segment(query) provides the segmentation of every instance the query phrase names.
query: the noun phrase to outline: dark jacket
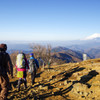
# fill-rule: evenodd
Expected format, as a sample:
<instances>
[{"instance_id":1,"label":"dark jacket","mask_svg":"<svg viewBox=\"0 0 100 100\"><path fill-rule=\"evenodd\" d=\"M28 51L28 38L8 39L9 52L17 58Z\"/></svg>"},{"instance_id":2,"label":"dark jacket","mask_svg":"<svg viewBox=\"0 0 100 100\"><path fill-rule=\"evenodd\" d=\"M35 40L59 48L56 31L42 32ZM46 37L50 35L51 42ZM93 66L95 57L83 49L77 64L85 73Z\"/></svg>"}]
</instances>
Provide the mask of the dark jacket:
<instances>
[{"instance_id":1,"label":"dark jacket","mask_svg":"<svg viewBox=\"0 0 100 100\"><path fill-rule=\"evenodd\" d=\"M2 54L2 64L3 62L2 66L2 70L1 75L2 73L7 75L7 73L12 76L13 76L13 67L9 54L4 51L2 51L0 49L0 52L2 52L3 56Z\"/></svg>"},{"instance_id":2,"label":"dark jacket","mask_svg":"<svg viewBox=\"0 0 100 100\"><path fill-rule=\"evenodd\" d=\"M35 61L35 64L36 64L36 68L33 70L36 71L39 68L39 63L37 59L35 59L34 57L30 57L28 64L32 58ZM30 71L30 66L29 66L29 71ZM30 64L29 65L30 65Z\"/></svg>"}]
</instances>

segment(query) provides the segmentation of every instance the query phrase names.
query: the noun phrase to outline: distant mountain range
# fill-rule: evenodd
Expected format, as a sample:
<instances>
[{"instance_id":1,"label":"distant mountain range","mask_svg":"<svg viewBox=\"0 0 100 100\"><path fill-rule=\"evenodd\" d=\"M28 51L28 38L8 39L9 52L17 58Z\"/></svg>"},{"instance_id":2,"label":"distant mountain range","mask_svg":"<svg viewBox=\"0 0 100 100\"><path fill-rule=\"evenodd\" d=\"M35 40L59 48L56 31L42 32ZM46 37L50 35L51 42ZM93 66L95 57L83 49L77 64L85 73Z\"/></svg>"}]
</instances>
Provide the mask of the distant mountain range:
<instances>
[{"instance_id":1,"label":"distant mountain range","mask_svg":"<svg viewBox=\"0 0 100 100\"><path fill-rule=\"evenodd\" d=\"M83 60L83 54L79 52L74 51L65 47L57 47L55 48L52 49L53 54L52 52L52 57L63 60L67 62L79 62Z\"/></svg>"},{"instance_id":2,"label":"distant mountain range","mask_svg":"<svg viewBox=\"0 0 100 100\"><path fill-rule=\"evenodd\" d=\"M57 57L55 58L66 60L66 62L74 61L77 62L75 61L80 61L82 60L82 56L84 52L85 53L89 56L87 57L94 58L100 58L100 34L98 33L96 33L92 35L80 40L66 41L44 41L40 42L42 41L35 42L31 43L33 42L17 42L15 43L14 41L10 42L5 42L1 41L1 43L7 43L8 49L8 51L10 54L16 51L24 51L25 53L29 53L33 51L30 47L30 44L37 43L35 44L45 45L50 44L52 47L52 52L56 52L53 56L53 57Z\"/></svg>"},{"instance_id":3,"label":"distant mountain range","mask_svg":"<svg viewBox=\"0 0 100 100\"><path fill-rule=\"evenodd\" d=\"M57 47L54 49L52 50L58 52L59 54L60 56L62 51L64 56L67 55L69 55L65 57L71 56L69 57L71 61L72 59L70 58L74 58L73 61L77 60L75 61L81 61L84 53L86 53L88 57L93 59L96 58L100 58L100 34L98 33L96 33L92 35L85 38L86 39L74 41L66 42L66 45L65 45L61 47ZM57 56L58 54L57 54L56 57L59 57ZM70 45L67 44L70 43Z\"/></svg>"}]
</instances>

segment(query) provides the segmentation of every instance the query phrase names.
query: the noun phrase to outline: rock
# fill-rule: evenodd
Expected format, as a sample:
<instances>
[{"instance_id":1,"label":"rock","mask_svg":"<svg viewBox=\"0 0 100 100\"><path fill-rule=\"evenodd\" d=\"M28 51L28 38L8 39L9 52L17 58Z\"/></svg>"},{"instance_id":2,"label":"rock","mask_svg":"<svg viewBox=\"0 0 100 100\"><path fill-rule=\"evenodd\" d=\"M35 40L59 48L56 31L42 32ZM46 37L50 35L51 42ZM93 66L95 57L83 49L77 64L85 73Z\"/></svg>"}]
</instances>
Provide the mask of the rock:
<instances>
[{"instance_id":1,"label":"rock","mask_svg":"<svg viewBox=\"0 0 100 100\"><path fill-rule=\"evenodd\" d=\"M63 83L58 84L61 86L65 84Z\"/></svg>"},{"instance_id":2,"label":"rock","mask_svg":"<svg viewBox=\"0 0 100 100\"><path fill-rule=\"evenodd\" d=\"M79 76L75 79L78 81L81 79Z\"/></svg>"},{"instance_id":3,"label":"rock","mask_svg":"<svg viewBox=\"0 0 100 100\"><path fill-rule=\"evenodd\" d=\"M83 95L86 97L88 94L88 92L84 92Z\"/></svg>"},{"instance_id":4,"label":"rock","mask_svg":"<svg viewBox=\"0 0 100 100\"><path fill-rule=\"evenodd\" d=\"M59 88L54 88L58 91L61 89Z\"/></svg>"},{"instance_id":5,"label":"rock","mask_svg":"<svg viewBox=\"0 0 100 100\"><path fill-rule=\"evenodd\" d=\"M89 89L88 89L87 85L81 84L82 83L77 83L73 85L73 87L72 92L76 94L74 95L80 94L78 95L87 96L88 92Z\"/></svg>"},{"instance_id":6,"label":"rock","mask_svg":"<svg viewBox=\"0 0 100 100\"><path fill-rule=\"evenodd\" d=\"M39 89L48 90L48 86L44 86L44 88L41 84L39 87Z\"/></svg>"},{"instance_id":7,"label":"rock","mask_svg":"<svg viewBox=\"0 0 100 100\"><path fill-rule=\"evenodd\" d=\"M67 85L67 81L65 79L64 84L65 85Z\"/></svg>"}]
</instances>

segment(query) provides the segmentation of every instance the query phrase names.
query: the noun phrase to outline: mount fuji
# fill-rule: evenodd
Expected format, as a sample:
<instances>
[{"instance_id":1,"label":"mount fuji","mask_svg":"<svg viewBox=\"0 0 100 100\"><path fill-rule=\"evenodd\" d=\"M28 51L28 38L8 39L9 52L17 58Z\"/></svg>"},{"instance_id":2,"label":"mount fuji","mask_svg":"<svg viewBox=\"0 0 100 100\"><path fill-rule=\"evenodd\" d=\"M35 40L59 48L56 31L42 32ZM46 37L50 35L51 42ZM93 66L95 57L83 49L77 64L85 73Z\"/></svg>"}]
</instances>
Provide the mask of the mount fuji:
<instances>
[{"instance_id":1,"label":"mount fuji","mask_svg":"<svg viewBox=\"0 0 100 100\"><path fill-rule=\"evenodd\" d=\"M100 39L100 33L95 33L89 36L82 40L91 40L96 39Z\"/></svg>"}]
</instances>

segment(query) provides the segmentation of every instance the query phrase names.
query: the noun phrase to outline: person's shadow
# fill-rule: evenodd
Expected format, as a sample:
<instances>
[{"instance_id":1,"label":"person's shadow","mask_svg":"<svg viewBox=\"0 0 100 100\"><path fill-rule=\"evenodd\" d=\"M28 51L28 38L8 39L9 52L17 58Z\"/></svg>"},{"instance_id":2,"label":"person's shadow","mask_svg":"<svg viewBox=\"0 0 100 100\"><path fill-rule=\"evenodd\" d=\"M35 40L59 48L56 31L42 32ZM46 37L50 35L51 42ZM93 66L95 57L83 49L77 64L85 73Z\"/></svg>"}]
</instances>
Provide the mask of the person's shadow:
<instances>
[{"instance_id":1,"label":"person's shadow","mask_svg":"<svg viewBox=\"0 0 100 100\"><path fill-rule=\"evenodd\" d=\"M64 94L65 94L72 90L73 89L73 85L77 83L79 83L87 85L89 89L91 86L91 85L87 83L88 81L94 77L99 74L99 73L94 70L90 71L87 75L82 76L80 80L78 81L73 81L72 85L71 85L67 88L63 90L58 91L53 94L49 93L48 93L38 96L43 99L40 100L43 100L48 97L52 96L56 96L59 95L63 97L67 100L70 100L66 97L68 97L68 95L64 96Z\"/></svg>"},{"instance_id":2,"label":"person's shadow","mask_svg":"<svg viewBox=\"0 0 100 100\"><path fill-rule=\"evenodd\" d=\"M60 81L64 81L68 79L68 78L72 76L73 73L81 71L85 69L84 67L78 68L80 67L78 67L71 69L69 72L67 71L62 72L55 76L54 76L53 75L51 80L55 78L56 78L56 76L61 75L65 76L64 77L56 82L52 83L53 84L54 84Z\"/></svg>"},{"instance_id":3,"label":"person's shadow","mask_svg":"<svg viewBox=\"0 0 100 100\"><path fill-rule=\"evenodd\" d=\"M62 91L63 94L67 93L72 90L74 84L79 83L87 85L89 89L91 86L91 85L87 83L88 81L100 73L96 72L96 70L93 70L91 71L86 75L82 76L80 80L78 81L73 81L72 85L70 86L66 89Z\"/></svg>"}]
</instances>

